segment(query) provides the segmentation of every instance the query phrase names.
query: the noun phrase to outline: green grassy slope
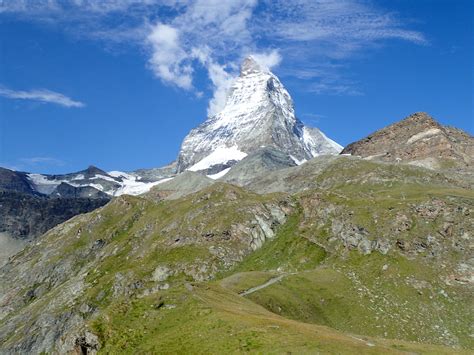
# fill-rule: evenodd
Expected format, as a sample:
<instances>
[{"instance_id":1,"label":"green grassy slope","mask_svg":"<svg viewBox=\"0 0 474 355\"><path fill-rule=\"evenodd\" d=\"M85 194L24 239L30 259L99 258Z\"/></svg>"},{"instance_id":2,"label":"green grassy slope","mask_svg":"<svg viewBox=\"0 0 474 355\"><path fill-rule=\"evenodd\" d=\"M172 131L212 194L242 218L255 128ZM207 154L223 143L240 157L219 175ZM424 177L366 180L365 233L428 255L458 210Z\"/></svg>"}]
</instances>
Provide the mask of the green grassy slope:
<instances>
[{"instance_id":1,"label":"green grassy slope","mask_svg":"<svg viewBox=\"0 0 474 355\"><path fill-rule=\"evenodd\" d=\"M312 188L291 196L280 194L259 195L234 186L218 183L192 195L175 200L158 202L145 198L125 196L116 199L103 208L75 218L44 235L40 241L21 252L0 273L0 336L2 349L26 349L30 352L51 352L65 342L74 343L86 330L98 336L101 353L288 353L462 353L474 348L471 325L474 319L472 289L469 279L474 206L474 191L441 183L444 178L412 168L394 167L362 161L345 165L339 162L328 168L338 170L311 177ZM255 287L260 288L243 296L239 294ZM266 240L258 249L255 240Z\"/></svg>"}]
</instances>

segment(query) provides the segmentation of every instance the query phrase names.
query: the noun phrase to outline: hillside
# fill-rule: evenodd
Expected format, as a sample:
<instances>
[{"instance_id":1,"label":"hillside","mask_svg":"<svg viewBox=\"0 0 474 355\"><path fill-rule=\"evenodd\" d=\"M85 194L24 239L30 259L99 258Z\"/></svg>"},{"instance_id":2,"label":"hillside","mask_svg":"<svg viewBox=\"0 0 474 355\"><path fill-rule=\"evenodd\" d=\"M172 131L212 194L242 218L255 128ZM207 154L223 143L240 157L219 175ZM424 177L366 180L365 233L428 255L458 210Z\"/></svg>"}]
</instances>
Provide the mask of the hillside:
<instances>
[{"instance_id":1,"label":"hillside","mask_svg":"<svg viewBox=\"0 0 474 355\"><path fill-rule=\"evenodd\" d=\"M474 347L469 326L473 319L471 242L469 233L474 229L470 216L474 211L474 195L471 189L447 183L444 178L421 168L372 162L342 157L320 170L309 162L293 169L304 169L309 185L292 195L285 193L259 194L228 184L216 183L190 195L171 200L124 196L93 212L76 217L46 233L36 245L27 247L0 270L0 337L6 352L76 351L127 352L221 352L225 351L278 352L287 351L349 353L360 351L367 353L467 353ZM345 174L333 175L331 169L341 170L345 166L347 175L355 177L351 182Z\"/></svg>"}]
</instances>

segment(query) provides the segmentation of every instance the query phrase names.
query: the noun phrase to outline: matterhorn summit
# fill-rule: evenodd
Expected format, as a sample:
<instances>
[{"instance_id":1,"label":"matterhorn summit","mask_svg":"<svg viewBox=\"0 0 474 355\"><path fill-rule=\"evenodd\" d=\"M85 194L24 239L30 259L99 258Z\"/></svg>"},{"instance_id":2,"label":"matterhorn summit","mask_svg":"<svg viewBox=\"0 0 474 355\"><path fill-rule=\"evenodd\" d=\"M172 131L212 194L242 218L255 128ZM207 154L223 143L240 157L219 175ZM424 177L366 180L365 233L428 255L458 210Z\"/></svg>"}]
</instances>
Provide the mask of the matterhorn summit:
<instances>
[{"instance_id":1,"label":"matterhorn summit","mask_svg":"<svg viewBox=\"0 0 474 355\"><path fill-rule=\"evenodd\" d=\"M322 154L337 154L343 149L340 145L328 138L317 128L306 127L295 115L293 102L289 94L280 81L271 71L261 65L250 55L242 63L240 74L230 88L227 97L225 106L222 111L208 118L200 125L192 130L184 139L178 158L178 173L185 170L198 171L204 171L213 174L228 168L251 153L263 148L273 148L286 154L297 163L307 160Z\"/></svg>"}]
</instances>

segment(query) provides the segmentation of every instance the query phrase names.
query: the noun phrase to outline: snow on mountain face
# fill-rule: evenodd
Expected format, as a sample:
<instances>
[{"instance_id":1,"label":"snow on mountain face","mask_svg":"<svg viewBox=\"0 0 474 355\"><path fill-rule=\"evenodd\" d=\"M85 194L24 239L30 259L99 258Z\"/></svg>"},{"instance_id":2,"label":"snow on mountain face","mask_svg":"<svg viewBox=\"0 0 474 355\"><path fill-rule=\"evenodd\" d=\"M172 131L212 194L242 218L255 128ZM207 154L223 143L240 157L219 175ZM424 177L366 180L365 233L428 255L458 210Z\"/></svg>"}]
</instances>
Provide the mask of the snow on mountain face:
<instances>
[{"instance_id":1,"label":"snow on mountain face","mask_svg":"<svg viewBox=\"0 0 474 355\"><path fill-rule=\"evenodd\" d=\"M35 191L44 194L61 196L60 189L60 184L66 184L75 188L80 188L91 187L110 196L119 196L124 194L133 195L138 195L149 191L152 187L172 179L170 178L164 178L157 181L140 181L140 177L136 174L117 171L113 171L108 173L94 167L90 167L86 171L71 174L59 175L27 174L27 177Z\"/></svg>"},{"instance_id":2,"label":"snow on mountain face","mask_svg":"<svg viewBox=\"0 0 474 355\"><path fill-rule=\"evenodd\" d=\"M149 191L152 187L170 180L173 178L164 178L158 181L152 182L145 182L139 181L139 176L134 175L116 171L113 171L108 173L110 175L121 179L121 187L112 193L113 196L119 196L124 194L133 195L137 195L145 193Z\"/></svg>"},{"instance_id":3,"label":"snow on mountain face","mask_svg":"<svg viewBox=\"0 0 474 355\"><path fill-rule=\"evenodd\" d=\"M200 170L204 169L196 169L201 160L205 159L216 150L233 149L248 154L262 147L271 146L293 156L295 160L302 161L321 154L337 154L342 150L341 146L329 139L320 131L316 128L305 127L301 121L296 118L292 99L287 91L276 76L268 70L261 67L252 57L248 57L242 64L240 76L236 80L229 91L224 109L191 131L183 141L178 159L178 173L187 169ZM243 156L238 159L231 155L228 160L241 160ZM222 169L229 168L221 160Z\"/></svg>"},{"instance_id":4,"label":"snow on mountain face","mask_svg":"<svg viewBox=\"0 0 474 355\"><path fill-rule=\"evenodd\" d=\"M213 152L188 169L188 170L193 171L199 171L206 170L210 168L215 165L224 164L230 161L237 161L241 160L247 156L247 154L241 151L235 146L229 148L225 147L220 147L216 148Z\"/></svg>"}]
</instances>

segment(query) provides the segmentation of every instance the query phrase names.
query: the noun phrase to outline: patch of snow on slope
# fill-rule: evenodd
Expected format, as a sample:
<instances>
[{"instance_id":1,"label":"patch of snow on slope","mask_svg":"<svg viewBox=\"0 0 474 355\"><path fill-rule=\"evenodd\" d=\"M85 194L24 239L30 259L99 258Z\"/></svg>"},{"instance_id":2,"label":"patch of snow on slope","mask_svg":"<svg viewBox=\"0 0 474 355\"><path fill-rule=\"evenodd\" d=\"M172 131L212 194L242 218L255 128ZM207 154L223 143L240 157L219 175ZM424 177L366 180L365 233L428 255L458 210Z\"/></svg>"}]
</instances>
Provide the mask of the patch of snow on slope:
<instances>
[{"instance_id":1,"label":"patch of snow on slope","mask_svg":"<svg viewBox=\"0 0 474 355\"><path fill-rule=\"evenodd\" d=\"M131 174L119 171L111 171L107 172L108 175L116 178L120 178L121 177L127 179L132 180L137 177L136 176Z\"/></svg>"},{"instance_id":2,"label":"patch of snow on slope","mask_svg":"<svg viewBox=\"0 0 474 355\"><path fill-rule=\"evenodd\" d=\"M239 150L237 146L230 147L220 147L216 148L213 152L203 159L189 168L188 170L192 171L196 171L205 170L215 165L222 164L232 160L239 161L246 157L247 154Z\"/></svg>"},{"instance_id":3,"label":"patch of snow on slope","mask_svg":"<svg viewBox=\"0 0 474 355\"><path fill-rule=\"evenodd\" d=\"M108 173L109 175L118 178L122 178L121 187L114 192L108 193L113 195L118 196L126 194L131 195L137 195L145 193L149 191L152 187L170 180L173 178L167 178L154 182L147 183L139 181L138 180L140 177L122 172L117 171L113 171Z\"/></svg>"},{"instance_id":4,"label":"patch of snow on slope","mask_svg":"<svg viewBox=\"0 0 474 355\"><path fill-rule=\"evenodd\" d=\"M306 162L307 160L305 159L299 160L293 156L291 154L290 157L295 163L295 164L300 165Z\"/></svg>"},{"instance_id":5,"label":"patch of snow on slope","mask_svg":"<svg viewBox=\"0 0 474 355\"><path fill-rule=\"evenodd\" d=\"M209 175L206 176L214 180L218 179L218 178L222 177L228 173L231 169L230 167L228 168L223 170L215 174Z\"/></svg>"},{"instance_id":6,"label":"patch of snow on slope","mask_svg":"<svg viewBox=\"0 0 474 355\"><path fill-rule=\"evenodd\" d=\"M49 194L59 185L63 182L67 182L66 181L60 180L49 180L46 176L39 174L29 173L31 174L27 174L27 176L30 181L37 192L45 194Z\"/></svg>"}]
</instances>

